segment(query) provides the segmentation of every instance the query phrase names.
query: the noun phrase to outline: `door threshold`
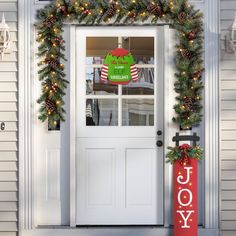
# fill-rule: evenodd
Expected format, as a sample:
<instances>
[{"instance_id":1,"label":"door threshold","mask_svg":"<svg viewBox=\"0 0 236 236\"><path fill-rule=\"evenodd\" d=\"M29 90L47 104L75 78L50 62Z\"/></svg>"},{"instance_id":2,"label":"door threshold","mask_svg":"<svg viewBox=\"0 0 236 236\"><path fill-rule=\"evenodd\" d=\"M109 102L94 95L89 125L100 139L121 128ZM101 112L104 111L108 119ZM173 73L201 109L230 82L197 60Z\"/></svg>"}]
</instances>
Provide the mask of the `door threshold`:
<instances>
[{"instance_id":1,"label":"door threshold","mask_svg":"<svg viewBox=\"0 0 236 236\"><path fill-rule=\"evenodd\" d=\"M56 228L39 228L32 230L21 230L20 233L21 236L77 236L128 236L132 235L139 236L173 236L173 228L155 227L141 227L143 226L137 227L95 227L71 228L67 226L59 226ZM198 236L219 236L219 229L210 229L198 228Z\"/></svg>"},{"instance_id":2,"label":"door threshold","mask_svg":"<svg viewBox=\"0 0 236 236\"><path fill-rule=\"evenodd\" d=\"M149 228L147 227L156 228L164 228L164 225L142 225L138 224L140 225L76 225L76 228Z\"/></svg>"}]
</instances>

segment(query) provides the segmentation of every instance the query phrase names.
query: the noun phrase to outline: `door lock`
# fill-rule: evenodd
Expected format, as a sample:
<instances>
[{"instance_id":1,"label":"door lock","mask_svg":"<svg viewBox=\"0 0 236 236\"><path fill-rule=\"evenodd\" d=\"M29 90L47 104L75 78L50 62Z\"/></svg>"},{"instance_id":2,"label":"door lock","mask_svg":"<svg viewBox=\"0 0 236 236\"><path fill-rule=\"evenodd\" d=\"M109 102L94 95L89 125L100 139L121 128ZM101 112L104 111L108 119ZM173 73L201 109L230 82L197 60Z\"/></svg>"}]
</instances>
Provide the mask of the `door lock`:
<instances>
[{"instance_id":1,"label":"door lock","mask_svg":"<svg viewBox=\"0 0 236 236\"><path fill-rule=\"evenodd\" d=\"M158 136L162 135L162 131L160 130L158 130L157 133Z\"/></svg>"},{"instance_id":2,"label":"door lock","mask_svg":"<svg viewBox=\"0 0 236 236\"><path fill-rule=\"evenodd\" d=\"M158 147L162 147L163 146L163 142L160 140L159 139L156 143L156 144Z\"/></svg>"}]
</instances>

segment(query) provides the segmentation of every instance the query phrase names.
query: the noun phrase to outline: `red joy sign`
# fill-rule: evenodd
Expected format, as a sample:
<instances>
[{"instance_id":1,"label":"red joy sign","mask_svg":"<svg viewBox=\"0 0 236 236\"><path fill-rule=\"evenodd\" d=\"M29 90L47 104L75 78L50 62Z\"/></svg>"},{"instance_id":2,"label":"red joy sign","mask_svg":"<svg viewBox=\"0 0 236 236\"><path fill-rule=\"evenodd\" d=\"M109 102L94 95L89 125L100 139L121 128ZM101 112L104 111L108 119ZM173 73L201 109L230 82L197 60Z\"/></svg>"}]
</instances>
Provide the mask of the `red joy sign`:
<instances>
[{"instance_id":1,"label":"red joy sign","mask_svg":"<svg viewBox=\"0 0 236 236\"><path fill-rule=\"evenodd\" d=\"M198 234L198 192L197 186L198 160L189 157L189 161L182 163L178 161L175 161L174 166L174 236L197 236Z\"/></svg>"}]
</instances>

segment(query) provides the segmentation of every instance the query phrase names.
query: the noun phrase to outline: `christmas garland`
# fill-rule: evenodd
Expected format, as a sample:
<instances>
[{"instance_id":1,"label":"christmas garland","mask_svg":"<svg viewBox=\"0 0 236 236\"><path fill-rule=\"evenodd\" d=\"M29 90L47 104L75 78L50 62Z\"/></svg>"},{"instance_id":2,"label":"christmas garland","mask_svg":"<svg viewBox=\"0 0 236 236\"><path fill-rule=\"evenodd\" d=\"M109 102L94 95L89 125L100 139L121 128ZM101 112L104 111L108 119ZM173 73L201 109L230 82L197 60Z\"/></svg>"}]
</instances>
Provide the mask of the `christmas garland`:
<instances>
[{"instance_id":1,"label":"christmas garland","mask_svg":"<svg viewBox=\"0 0 236 236\"><path fill-rule=\"evenodd\" d=\"M113 0L109 1L105 0L57 0L38 11L38 17L39 20L37 24L38 34L37 40L39 43L38 53L41 59L40 63L39 78L42 84L42 94L38 101L41 105L39 119L43 121L48 120L51 126L56 126L58 120L64 121L64 115L65 111L63 108L64 103L63 98L66 87L68 82L65 78L64 67L65 55L64 57L65 43L62 37L63 27L63 22L76 22L81 25L132 25L138 22L150 22L149 25L157 25L159 21L163 21L172 25L173 28L177 30L179 41L176 46L176 56L175 60L176 66L176 74L175 90L177 94L177 103L174 107L177 116L172 119L184 129L200 124L202 116L201 112L202 108L201 102L203 85L202 81L203 65L202 57L203 43L203 39L202 35L203 31L202 14L191 5L189 4L188 0L154 0L150 1L146 0Z\"/></svg>"},{"instance_id":2,"label":"christmas garland","mask_svg":"<svg viewBox=\"0 0 236 236\"><path fill-rule=\"evenodd\" d=\"M175 164L174 163L175 161L179 161L181 165L187 164L189 163L189 159L192 158L199 160L202 160L203 158L203 149L198 146L191 146L187 144L182 144L184 145L173 147L168 147L169 151L166 156L168 160L167 159L167 163Z\"/></svg>"}]
</instances>

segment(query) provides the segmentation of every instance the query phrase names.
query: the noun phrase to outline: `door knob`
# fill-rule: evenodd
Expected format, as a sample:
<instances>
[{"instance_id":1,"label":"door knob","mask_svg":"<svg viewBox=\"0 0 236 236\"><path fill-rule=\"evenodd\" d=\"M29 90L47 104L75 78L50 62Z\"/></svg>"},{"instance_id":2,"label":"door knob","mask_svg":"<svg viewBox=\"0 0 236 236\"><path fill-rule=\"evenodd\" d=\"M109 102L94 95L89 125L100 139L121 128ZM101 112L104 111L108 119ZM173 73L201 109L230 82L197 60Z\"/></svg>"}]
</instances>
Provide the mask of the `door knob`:
<instances>
[{"instance_id":1,"label":"door knob","mask_svg":"<svg viewBox=\"0 0 236 236\"><path fill-rule=\"evenodd\" d=\"M156 144L158 147L162 147L163 146L163 142L160 140L159 139L156 143Z\"/></svg>"}]
</instances>

